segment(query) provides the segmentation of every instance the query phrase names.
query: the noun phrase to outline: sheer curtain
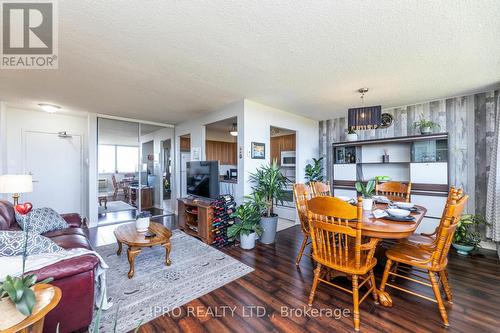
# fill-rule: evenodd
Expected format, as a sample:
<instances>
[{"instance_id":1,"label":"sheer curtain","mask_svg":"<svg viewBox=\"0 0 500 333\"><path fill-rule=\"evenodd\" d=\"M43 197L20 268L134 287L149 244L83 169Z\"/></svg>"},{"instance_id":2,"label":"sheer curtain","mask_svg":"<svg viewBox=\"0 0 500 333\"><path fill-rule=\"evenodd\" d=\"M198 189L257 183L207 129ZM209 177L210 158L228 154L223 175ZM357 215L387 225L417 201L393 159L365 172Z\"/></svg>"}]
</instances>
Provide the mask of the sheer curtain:
<instances>
[{"instance_id":1,"label":"sheer curtain","mask_svg":"<svg viewBox=\"0 0 500 333\"><path fill-rule=\"evenodd\" d=\"M492 239L495 242L497 242L497 248L499 248L499 256L500 254L500 250L499 246L500 238L500 160L500 95L499 95L496 102L495 119L495 132L491 157L487 192L486 219L490 224L487 228L487 237Z\"/></svg>"}]
</instances>

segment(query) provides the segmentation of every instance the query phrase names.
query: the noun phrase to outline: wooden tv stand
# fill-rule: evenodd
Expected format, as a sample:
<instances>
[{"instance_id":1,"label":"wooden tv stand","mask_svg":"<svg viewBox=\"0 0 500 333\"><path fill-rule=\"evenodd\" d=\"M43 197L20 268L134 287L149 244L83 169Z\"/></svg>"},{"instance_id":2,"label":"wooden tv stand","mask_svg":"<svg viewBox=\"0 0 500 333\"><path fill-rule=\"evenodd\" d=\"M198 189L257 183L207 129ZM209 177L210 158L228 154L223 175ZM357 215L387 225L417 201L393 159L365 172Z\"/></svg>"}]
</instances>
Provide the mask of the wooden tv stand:
<instances>
[{"instance_id":1,"label":"wooden tv stand","mask_svg":"<svg viewBox=\"0 0 500 333\"><path fill-rule=\"evenodd\" d=\"M179 228L188 234L200 239L207 244L211 244L213 241L212 228L212 224L214 217L214 210L209 199L187 198L178 198L178 220Z\"/></svg>"}]
</instances>

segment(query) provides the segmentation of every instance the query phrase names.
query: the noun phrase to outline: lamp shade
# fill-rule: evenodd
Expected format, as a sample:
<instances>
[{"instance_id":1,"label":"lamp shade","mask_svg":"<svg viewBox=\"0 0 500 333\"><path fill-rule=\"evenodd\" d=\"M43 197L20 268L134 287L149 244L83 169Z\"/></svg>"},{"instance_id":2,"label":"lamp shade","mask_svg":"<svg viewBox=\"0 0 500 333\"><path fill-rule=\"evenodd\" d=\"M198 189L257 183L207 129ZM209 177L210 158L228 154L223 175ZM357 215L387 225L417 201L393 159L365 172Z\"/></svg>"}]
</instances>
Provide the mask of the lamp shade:
<instances>
[{"instance_id":1,"label":"lamp shade","mask_svg":"<svg viewBox=\"0 0 500 333\"><path fill-rule=\"evenodd\" d=\"M26 193L33 191L32 175L0 175L0 193Z\"/></svg>"},{"instance_id":2,"label":"lamp shade","mask_svg":"<svg viewBox=\"0 0 500 333\"><path fill-rule=\"evenodd\" d=\"M382 123L381 118L381 105L377 106L364 107L356 108L352 108L348 109L348 128L354 130L361 130L374 129L378 127Z\"/></svg>"}]
</instances>

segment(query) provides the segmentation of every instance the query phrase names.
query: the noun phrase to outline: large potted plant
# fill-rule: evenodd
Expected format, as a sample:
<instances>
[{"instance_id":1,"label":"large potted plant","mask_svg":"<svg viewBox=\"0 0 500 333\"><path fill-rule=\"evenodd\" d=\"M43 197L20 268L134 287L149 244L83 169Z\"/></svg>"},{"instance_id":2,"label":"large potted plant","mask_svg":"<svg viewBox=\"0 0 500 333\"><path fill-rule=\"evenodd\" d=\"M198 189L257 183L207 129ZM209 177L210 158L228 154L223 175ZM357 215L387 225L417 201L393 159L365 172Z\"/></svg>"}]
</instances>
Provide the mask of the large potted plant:
<instances>
[{"instance_id":1,"label":"large potted plant","mask_svg":"<svg viewBox=\"0 0 500 333\"><path fill-rule=\"evenodd\" d=\"M321 182L324 180L322 163L323 157L319 158L320 159L313 158L313 164L307 164L305 168L305 176L306 182L308 185L312 182Z\"/></svg>"},{"instance_id":2,"label":"large potted plant","mask_svg":"<svg viewBox=\"0 0 500 333\"><path fill-rule=\"evenodd\" d=\"M421 134L425 135L426 134L430 134L433 128L440 128L440 125L430 120L426 120L423 114L420 115L420 120L415 122L414 123L414 127L420 129Z\"/></svg>"},{"instance_id":3,"label":"large potted plant","mask_svg":"<svg viewBox=\"0 0 500 333\"><path fill-rule=\"evenodd\" d=\"M269 165L264 165L257 169L255 173L250 173L250 180L254 185L253 189L254 193L253 198L257 207L262 208L262 217L260 222L263 232L260 241L265 244L272 244L275 240L277 227L278 217L274 212L274 206L275 202L282 202L284 194L284 191L288 181L286 177L281 172L280 167L275 160Z\"/></svg>"},{"instance_id":4,"label":"large potted plant","mask_svg":"<svg viewBox=\"0 0 500 333\"><path fill-rule=\"evenodd\" d=\"M466 255L475 249L480 246L481 239L481 235L479 229L479 225L486 225L487 223L484 217L480 215L465 214L461 216L456 229L454 236L452 245L456 249L459 254Z\"/></svg>"},{"instance_id":5,"label":"large potted plant","mask_svg":"<svg viewBox=\"0 0 500 333\"><path fill-rule=\"evenodd\" d=\"M366 185L361 182L356 182L355 185L356 190L362 195L363 199L362 203L363 209L364 210L371 210L373 207L373 200L372 198L374 193L375 187L375 181L373 180L369 180L366 184Z\"/></svg>"},{"instance_id":6,"label":"large potted plant","mask_svg":"<svg viewBox=\"0 0 500 333\"><path fill-rule=\"evenodd\" d=\"M238 207L232 216L238 220L227 229L227 234L231 239L239 236L241 249L253 249L255 245L256 234L261 235L262 230L259 224L261 216L260 209L255 203L248 201Z\"/></svg>"}]
</instances>

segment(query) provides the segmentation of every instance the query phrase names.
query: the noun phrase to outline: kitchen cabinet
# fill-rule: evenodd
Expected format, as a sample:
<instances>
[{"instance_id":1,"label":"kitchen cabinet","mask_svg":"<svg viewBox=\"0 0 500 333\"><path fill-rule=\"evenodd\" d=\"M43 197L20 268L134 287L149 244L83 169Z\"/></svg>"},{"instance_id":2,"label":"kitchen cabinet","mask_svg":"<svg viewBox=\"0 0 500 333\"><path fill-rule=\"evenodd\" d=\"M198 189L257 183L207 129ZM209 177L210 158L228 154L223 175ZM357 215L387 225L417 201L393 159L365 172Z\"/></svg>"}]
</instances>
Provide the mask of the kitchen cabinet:
<instances>
[{"instance_id":1,"label":"kitchen cabinet","mask_svg":"<svg viewBox=\"0 0 500 333\"><path fill-rule=\"evenodd\" d=\"M270 153L271 161L275 159L277 160L278 164L280 164L281 156L282 151L296 151L296 134L290 134L281 136L271 137L270 142Z\"/></svg>"},{"instance_id":2,"label":"kitchen cabinet","mask_svg":"<svg viewBox=\"0 0 500 333\"><path fill-rule=\"evenodd\" d=\"M205 149L206 151L206 160L210 161L215 160L219 161L219 165L237 165L237 148L236 143L229 142L215 141L207 140Z\"/></svg>"}]
</instances>

